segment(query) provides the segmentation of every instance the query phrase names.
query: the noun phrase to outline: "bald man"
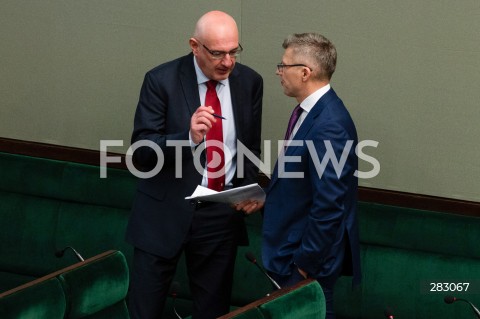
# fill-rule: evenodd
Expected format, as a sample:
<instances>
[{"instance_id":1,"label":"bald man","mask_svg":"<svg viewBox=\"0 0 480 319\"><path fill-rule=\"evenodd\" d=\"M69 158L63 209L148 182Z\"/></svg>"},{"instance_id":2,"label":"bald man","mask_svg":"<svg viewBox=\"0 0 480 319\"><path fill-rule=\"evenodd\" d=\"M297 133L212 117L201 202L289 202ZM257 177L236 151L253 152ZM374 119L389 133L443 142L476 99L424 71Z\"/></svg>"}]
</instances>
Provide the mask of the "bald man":
<instances>
[{"instance_id":1,"label":"bald man","mask_svg":"<svg viewBox=\"0 0 480 319\"><path fill-rule=\"evenodd\" d=\"M132 318L160 318L163 310L166 297L180 257L184 252L188 273L190 290L193 300L192 318L215 318L228 312L229 308L235 258L238 245L248 243L244 221L244 212L254 209L255 204L242 203L242 209L237 210L225 204L208 202L186 201L185 197L191 195L198 185L221 190L247 185L257 181L258 169L249 159L245 157L243 168L237 168L237 146L242 144L248 147L255 156L260 157L260 144L263 80L255 71L237 62L238 55L243 51L239 41L237 25L232 17L223 12L213 11L201 16L189 41L191 53L150 70L145 77L136 111L131 142L146 145L145 140L152 144L136 149L133 158L137 168L142 168L149 177L139 179L126 236L128 242L134 246L134 260L129 307ZM204 151L206 143L217 141L222 147L217 153L217 163L208 162L215 156ZM153 175L154 167L159 163L157 152L161 153L159 173ZM219 171L210 171L211 165L218 166Z\"/></svg>"}]
</instances>

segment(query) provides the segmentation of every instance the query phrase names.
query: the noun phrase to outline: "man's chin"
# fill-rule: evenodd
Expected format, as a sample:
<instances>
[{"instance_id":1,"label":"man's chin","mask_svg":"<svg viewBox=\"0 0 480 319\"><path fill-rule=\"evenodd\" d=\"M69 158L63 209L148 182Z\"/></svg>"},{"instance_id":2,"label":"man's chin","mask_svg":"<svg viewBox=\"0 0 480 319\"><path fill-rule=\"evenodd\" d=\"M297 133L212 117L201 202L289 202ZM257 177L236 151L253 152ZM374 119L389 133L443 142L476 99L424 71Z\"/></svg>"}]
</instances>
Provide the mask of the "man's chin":
<instances>
[{"instance_id":1,"label":"man's chin","mask_svg":"<svg viewBox=\"0 0 480 319\"><path fill-rule=\"evenodd\" d=\"M289 96L287 97L292 97L294 96L290 93L292 92L290 92L284 87L283 86L283 91L284 95Z\"/></svg>"},{"instance_id":2,"label":"man's chin","mask_svg":"<svg viewBox=\"0 0 480 319\"><path fill-rule=\"evenodd\" d=\"M228 74L218 75L217 75L215 79L216 81L220 81L228 79L228 78L230 74L231 73L226 73Z\"/></svg>"}]
</instances>

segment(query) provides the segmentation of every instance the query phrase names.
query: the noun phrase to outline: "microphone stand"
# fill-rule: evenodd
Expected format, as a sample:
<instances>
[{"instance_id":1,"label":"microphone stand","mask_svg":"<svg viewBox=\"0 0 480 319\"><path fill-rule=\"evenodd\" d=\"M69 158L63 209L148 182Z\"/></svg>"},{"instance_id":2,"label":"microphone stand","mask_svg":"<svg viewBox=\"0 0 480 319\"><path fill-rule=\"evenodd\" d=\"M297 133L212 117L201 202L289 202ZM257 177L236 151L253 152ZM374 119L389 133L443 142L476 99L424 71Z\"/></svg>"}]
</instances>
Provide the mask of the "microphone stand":
<instances>
[{"instance_id":1,"label":"microphone stand","mask_svg":"<svg viewBox=\"0 0 480 319\"><path fill-rule=\"evenodd\" d=\"M85 261L84 260L84 259L73 247L69 246L68 246L63 249L55 253L55 256L59 258L63 257L64 254L67 249L71 249L74 253L77 259L81 262Z\"/></svg>"},{"instance_id":2,"label":"microphone stand","mask_svg":"<svg viewBox=\"0 0 480 319\"><path fill-rule=\"evenodd\" d=\"M171 295L173 300L172 303L173 310L175 315L176 315L177 319L183 319L179 314L176 309L175 305L177 294L180 289L180 284L176 281L172 283L171 288Z\"/></svg>"},{"instance_id":3,"label":"microphone stand","mask_svg":"<svg viewBox=\"0 0 480 319\"><path fill-rule=\"evenodd\" d=\"M470 306L474 312L477 318L480 318L480 313L479 309L474 306L470 301L464 299L460 299L454 298L459 301L463 301L470 305Z\"/></svg>"},{"instance_id":4,"label":"microphone stand","mask_svg":"<svg viewBox=\"0 0 480 319\"><path fill-rule=\"evenodd\" d=\"M245 255L245 256L247 259L248 260L257 266L257 267L269 280L276 288L276 289L280 290L281 288L279 284L260 266L257 262L255 257L254 257L253 253L249 252L248 251Z\"/></svg>"},{"instance_id":5,"label":"microphone stand","mask_svg":"<svg viewBox=\"0 0 480 319\"><path fill-rule=\"evenodd\" d=\"M450 304L456 301L462 301L470 305L476 316L476 317L480 319L480 311L469 301L465 299L462 299L451 296L445 296L444 301L446 302L444 303Z\"/></svg>"}]
</instances>

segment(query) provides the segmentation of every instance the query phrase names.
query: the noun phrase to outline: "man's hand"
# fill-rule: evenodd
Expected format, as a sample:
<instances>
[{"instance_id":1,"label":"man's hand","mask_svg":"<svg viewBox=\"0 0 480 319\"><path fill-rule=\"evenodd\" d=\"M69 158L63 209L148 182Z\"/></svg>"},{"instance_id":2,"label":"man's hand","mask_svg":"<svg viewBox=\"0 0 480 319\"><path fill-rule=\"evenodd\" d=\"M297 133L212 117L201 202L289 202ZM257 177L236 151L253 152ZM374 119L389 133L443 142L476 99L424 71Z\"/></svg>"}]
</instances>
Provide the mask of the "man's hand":
<instances>
[{"instance_id":1,"label":"man's hand","mask_svg":"<svg viewBox=\"0 0 480 319\"><path fill-rule=\"evenodd\" d=\"M198 144L203 141L204 137L211 128L213 122L214 124L217 120L213 115L214 111L211 106L199 106L191 118L190 131L190 135L192 139L193 143Z\"/></svg>"},{"instance_id":2,"label":"man's hand","mask_svg":"<svg viewBox=\"0 0 480 319\"><path fill-rule=\"evenodd\" d=\"M263 208L264 204L264 202L256 201L258 200L248 200L238 203L233 206L237 211L243 211L245 215L249 215Z\"/></svg>"}]
</instances>

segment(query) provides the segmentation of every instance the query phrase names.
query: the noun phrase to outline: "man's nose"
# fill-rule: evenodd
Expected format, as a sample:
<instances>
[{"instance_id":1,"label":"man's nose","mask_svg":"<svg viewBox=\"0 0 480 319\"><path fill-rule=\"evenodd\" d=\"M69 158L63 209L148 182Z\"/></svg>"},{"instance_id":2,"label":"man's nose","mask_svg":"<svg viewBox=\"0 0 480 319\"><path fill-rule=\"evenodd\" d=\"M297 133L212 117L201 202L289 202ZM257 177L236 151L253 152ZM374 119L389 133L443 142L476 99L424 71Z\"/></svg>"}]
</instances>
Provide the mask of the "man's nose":
<instances>
[{"instance_id":1,"label":"man's nose","mask_svg":"<svg viewBox=\"0 0 480 319\"><path fill-rule=\"evenodd\" d=\"M227 67L231 67L233 64L235 60L234 56L233 58L228 52L227 55L226 53L222 60L222 65L223 65Z\"/></svg>"}]
</instances>

